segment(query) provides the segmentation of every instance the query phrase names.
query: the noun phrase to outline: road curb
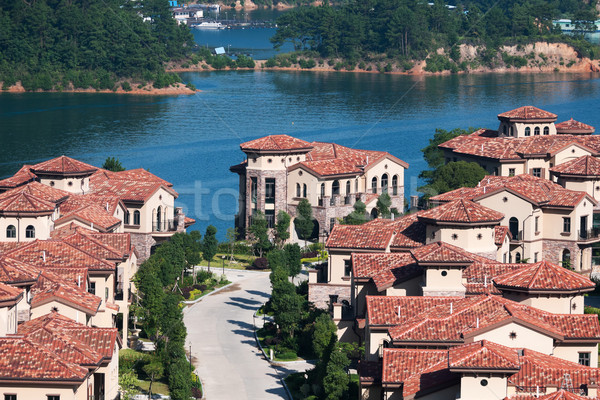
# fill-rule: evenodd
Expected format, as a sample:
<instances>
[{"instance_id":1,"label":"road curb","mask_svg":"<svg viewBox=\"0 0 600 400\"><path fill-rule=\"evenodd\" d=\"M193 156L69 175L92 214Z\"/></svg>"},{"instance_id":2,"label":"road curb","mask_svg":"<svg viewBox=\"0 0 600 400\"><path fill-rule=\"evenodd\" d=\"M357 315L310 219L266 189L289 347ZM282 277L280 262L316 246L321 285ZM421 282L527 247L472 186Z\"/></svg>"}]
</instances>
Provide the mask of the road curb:
<instances>
[{"instance_id":1,"label":"road curb","mask_svg":"<svg viewBox=\"0 0 600 400\"><path fill-rule=\"evenodd\" d=\"M187 305L192 305L196 304L205 298L219 292L224 289L234 284L233 282L214 290L211 292L199 298L192 301L183 301L180 303Z\"/></svg>"}]
</instances>

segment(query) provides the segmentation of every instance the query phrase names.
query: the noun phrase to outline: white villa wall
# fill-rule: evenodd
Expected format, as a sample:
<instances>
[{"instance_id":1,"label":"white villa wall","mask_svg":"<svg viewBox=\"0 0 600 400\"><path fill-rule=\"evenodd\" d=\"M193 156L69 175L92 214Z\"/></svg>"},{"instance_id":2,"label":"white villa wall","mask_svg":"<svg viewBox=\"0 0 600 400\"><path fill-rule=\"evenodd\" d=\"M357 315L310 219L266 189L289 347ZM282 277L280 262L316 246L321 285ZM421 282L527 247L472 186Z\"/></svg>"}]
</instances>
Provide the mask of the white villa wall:
<instances>
[{"instance_id":1,"label":"white villa wall","mask_svg":"<svg viewBox=\"0 0 600 400\"><path fill-rule=\"evenodd\" d=\"M489 331L473 336L472 341L486 340L509 347L518 348L526 348L550 355L553 353L554 341L551 337L514 322L504 325ZM516 333L515 338L511 338L511 333Z\"/></svg>"}]
</instances>

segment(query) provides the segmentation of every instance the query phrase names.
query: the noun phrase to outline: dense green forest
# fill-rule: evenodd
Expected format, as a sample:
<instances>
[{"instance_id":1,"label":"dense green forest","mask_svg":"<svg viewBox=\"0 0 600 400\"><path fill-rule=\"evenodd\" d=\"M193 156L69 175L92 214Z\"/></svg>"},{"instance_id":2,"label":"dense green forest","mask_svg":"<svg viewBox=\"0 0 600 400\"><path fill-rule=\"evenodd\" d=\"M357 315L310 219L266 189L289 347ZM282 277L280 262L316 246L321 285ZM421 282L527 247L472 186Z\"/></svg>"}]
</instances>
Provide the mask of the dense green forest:
<instances>
[{"instance_id":1,"label":"dense green forest","mask_svg":"<svg viewBox=\"0 0 600 400\"><path fill-rule=\"evenodd\" d=\"M432 3L422 0L351 0L342 6L334 7L327 4L317 7L300 7L281 16L277 21L278 30L271 40L277 48L286 42L292 42L296 49L316 51L320 57L327 58L337 57L353 61L368 60L375 55L385 54L390 58L402 60L423 60L440 48L450 49L448 58L458 61L458 45L462 43L484 45L489 51L488 57L492 57L495 49L504 44L522 44L541 39L552 42L565 42L573 45L582 56L595 57L599 55L598 47L590 44L581 37L564 35L551 23L554 18L567 17L577 21L582 27L598 18L594 0L587 4L581 0L505 0L501 1L483 0L466 0L455 7L447 7L447 2L436 0Z\"/></svg>"},{"instance_id":2,"label":"dense green forest","mask_svg":"<svg viewBox=\"0 0 600 400\"><path fill-rule=\"evenodd\" d=\"M153 82L156 88L167 86L180 80L176 75L165 73L163 62L187 56L193 44L193 38L187 26L179 26L172 16L166 0L0 0L0 77L4 90L20 80L27 90L42 89L46 90L67 88L70 82L77 88L114 89L117 81L127 78L137 82ZM129 83L125 82L123 87L126 91Z\"/></svg>"}]
</instances>

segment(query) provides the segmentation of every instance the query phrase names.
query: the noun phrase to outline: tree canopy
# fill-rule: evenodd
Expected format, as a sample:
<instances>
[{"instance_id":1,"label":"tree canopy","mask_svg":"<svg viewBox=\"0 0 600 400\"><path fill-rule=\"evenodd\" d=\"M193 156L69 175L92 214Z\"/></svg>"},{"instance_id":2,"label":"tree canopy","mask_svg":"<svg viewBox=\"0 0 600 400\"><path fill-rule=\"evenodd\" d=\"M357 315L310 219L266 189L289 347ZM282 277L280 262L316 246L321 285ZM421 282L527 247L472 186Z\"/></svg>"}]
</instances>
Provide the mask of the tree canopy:
<instances>
[{"instance_id":1,"label":"tree canopy","mask_svg":"<svg viewBox=\"0 0 600 400\"><path fill-rule=\"evenodd\" d=\"M193 37L187 25L178 25L171 13L167 0L136 0L132 1L108 0L100 2L81 0L0 0L0 78L5 88L20 80L25 88L31 90L39 88L49 90L54 87L65 88L70 82L76 87L112 88L117 78L136 78L147 81L161 81L165 79L164 62L185 57L193 45Z\"/></svg>"}]
</instances>

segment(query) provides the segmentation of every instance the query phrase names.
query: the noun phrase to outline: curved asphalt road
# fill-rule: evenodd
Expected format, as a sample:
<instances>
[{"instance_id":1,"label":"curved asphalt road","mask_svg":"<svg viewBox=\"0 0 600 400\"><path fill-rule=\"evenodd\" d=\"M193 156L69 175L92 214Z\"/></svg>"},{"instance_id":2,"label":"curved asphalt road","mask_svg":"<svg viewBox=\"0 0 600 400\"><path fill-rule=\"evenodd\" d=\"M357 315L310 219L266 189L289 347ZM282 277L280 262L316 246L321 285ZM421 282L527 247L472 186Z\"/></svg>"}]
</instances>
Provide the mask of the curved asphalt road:
<instances>
[{"instance_id":1,"label":"curved asphalt road","mask_svg":"<svg viewBox=\"0 0 600 400\"><path fill-rule=\"evenodd\" d=\"M206 298L192 306L184 309L184 320L188 333L188 352L190 344L196 371L202 380L205 398L209 400L278 399L288 399L287 394L279 379L296 370L303 371L313 367L306 363L294 363L289 368L271 366L265 359L257 346L254 336L254 313L270 296L269 273L248 271L226 270L226 275L233 284L227 288ZM257 317L256 322L257 327L262 327L262 320Z\"/></svg>"}]
</instances>

